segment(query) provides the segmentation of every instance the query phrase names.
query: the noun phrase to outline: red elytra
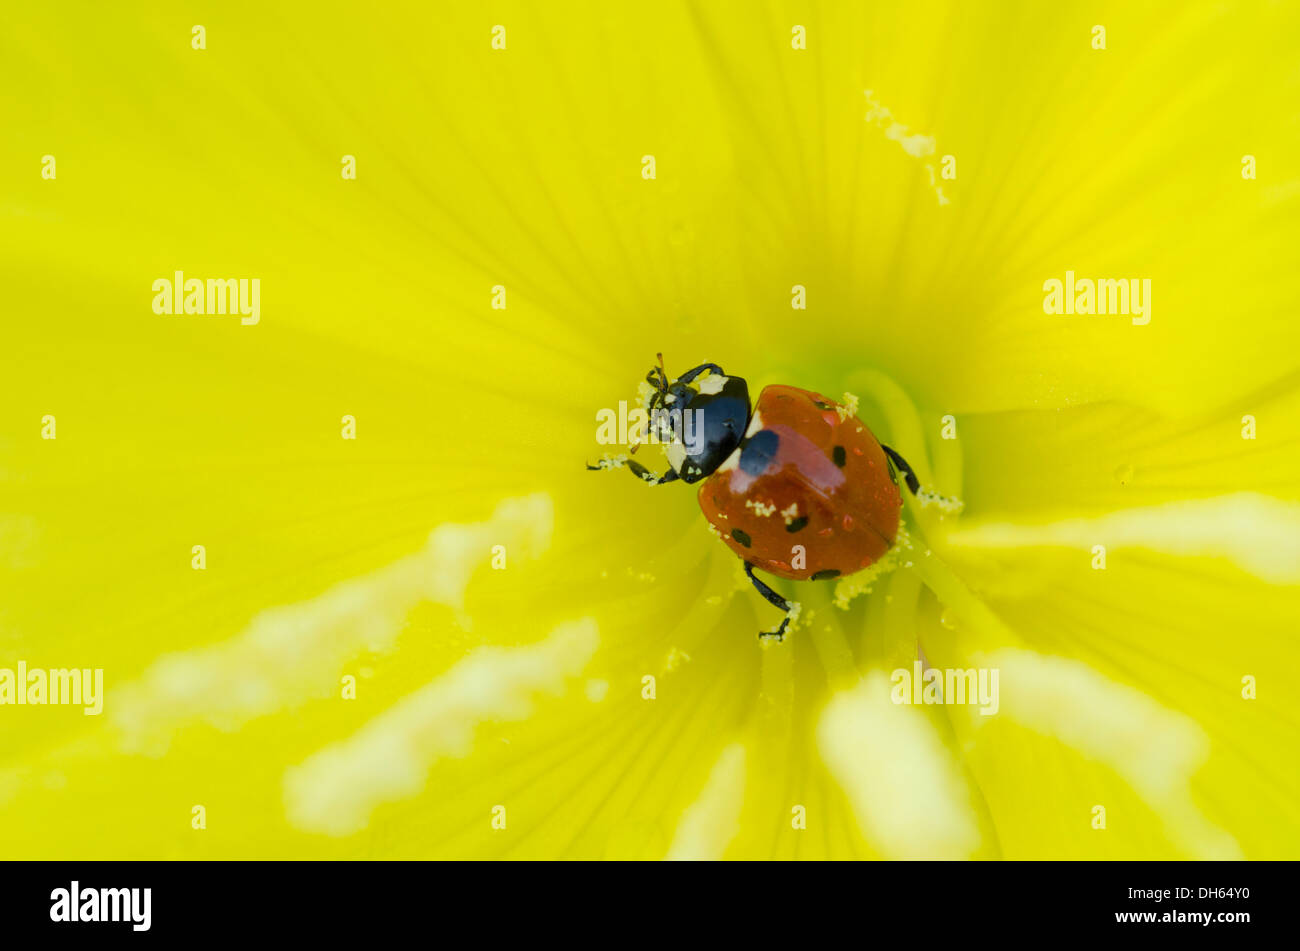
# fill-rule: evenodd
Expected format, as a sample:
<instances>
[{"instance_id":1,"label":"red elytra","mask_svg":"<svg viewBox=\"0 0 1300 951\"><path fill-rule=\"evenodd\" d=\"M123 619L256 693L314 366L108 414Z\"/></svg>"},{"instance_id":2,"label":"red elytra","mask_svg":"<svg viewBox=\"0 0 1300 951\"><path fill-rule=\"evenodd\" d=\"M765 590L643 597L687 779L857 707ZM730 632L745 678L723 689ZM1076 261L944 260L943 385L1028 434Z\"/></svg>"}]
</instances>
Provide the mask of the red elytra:
<instances>
[{"instance_id":1,"label":"red elytra","mask_svg":"<svg viewBox=\"0 0 1300 951\"><path fill-rule=\"evenodd\" d=\"M732 551L758 569L795 581L849 575L870 566L887 552L897 536L902 500L883 449L865 424L847 413L841 419L841 405L815 392L776 384L762 389L754 409L743 445L701 484L697 499L707 519ZM764 431L775 435L775 452L760 471L739 465L743 449Z\"/></svg>"}]
</instances>

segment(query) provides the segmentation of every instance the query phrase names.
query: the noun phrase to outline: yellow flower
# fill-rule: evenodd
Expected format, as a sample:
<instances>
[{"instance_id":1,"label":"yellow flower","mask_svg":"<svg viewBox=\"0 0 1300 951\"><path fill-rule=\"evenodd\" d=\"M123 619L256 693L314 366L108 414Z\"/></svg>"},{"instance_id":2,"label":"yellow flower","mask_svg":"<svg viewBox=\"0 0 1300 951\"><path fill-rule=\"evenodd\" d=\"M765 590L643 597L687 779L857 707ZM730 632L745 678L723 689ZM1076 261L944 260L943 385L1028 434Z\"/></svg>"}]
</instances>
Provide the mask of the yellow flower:
<instances>
[{"instance_id":1,"label":"yellow flower","mask_svg":"<svg viewBox=\"0 0 1300 951\"><path fill-rule=\"evenodd\" d=\"M1300 780L1292 764L1300 592L1300 293L1292 276L1300 197L1300 10L1287 4L754 4L498 4L491 14L418 5L294 12L240 1L203 14L202 33L170 13L30 5L12 12L0 49L4 104L5 359L0 420L0 669L103 669L103 713L49 704L0 705L0 818L8 857L1295 857L1300 847ZM595 413L628 398L658 350L674 371L708 360L750 380L856 395L860 418L911 461L931 495L906 503L907 543L866 583L776 584L803 604L797 629L780 644L753 636L777 620L703 522L690 489L593 472ZM159 305L159 287L179 271L193 279L259 281L257 322ZM920 660L933 670L998 672L996 704L899 703L898 678ZM1139 280L1145 311L1122 316L1044 313L1051 280Z\"/></svg>"}]
</instances>

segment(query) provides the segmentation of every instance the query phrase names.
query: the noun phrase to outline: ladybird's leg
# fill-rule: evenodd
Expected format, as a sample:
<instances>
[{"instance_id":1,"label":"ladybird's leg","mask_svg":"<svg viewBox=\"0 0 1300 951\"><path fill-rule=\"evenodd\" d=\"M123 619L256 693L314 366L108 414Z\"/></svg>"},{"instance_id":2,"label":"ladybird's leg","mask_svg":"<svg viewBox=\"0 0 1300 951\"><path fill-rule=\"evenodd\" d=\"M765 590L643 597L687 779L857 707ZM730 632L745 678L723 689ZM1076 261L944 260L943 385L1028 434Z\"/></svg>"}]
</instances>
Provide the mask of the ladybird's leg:
<instances>
[{"instance_id":1,"label":"ladybird's leg","mask_svg":"<svg viewBox=\"0 0 1300 951\"><path fill-rule=\"evenodd\" d=\"M903 473L906 484L910 491L915 495L919 492L920 484L918 479L911 467L899 454L890 447L882 444L882 448L894 465Z\"/></svg>"},{"instance_id":2,"label":"ladybird's leg","mask_svg":"<svg viewBox=\"0 0 1300 951\"><path fill-rule=\"evenodd\" d=\"M716 364L706 363L687 371L678 378L677 382L684 384L689 384L704 371L708 370L720 376L725 375L723 369Z\"/></svg>"},{"instance_id":3,"label":"ladybird's leg","mask_svg":"<svg viewBox=\"0 0 1300 951\"><path fill-rule=\"evenodd\" d=\"M786 612L786 614L778 628L774 631L759 631L759 637L772 636L782 639L790 620L791 604L754 575L752 563L745 561L745 572L759 593L773 605Z\"/></svg>"},{"instance_id":4,"label":"ladybird's leg","mask_svg":"<svg viewBox=\"0 0 1300 951\"><path fill-rule=\"evenodd\" d=\"M603 461L596 465L587 464L586 468L590 471L598 471L625 467L640 480L652 485L659 485L676 481L680 478L679 473L674 470L670 469L661 476L656 477L644 466L633 460L628 460L623 463Z\"/></svg>"},{"instance_id":5,"label":"ladybird's leg","mask_svg":"<svg viewBox=\"0 0 1300 951\"><path fill-rule=\"evenodd\" d=\"M677 481L680 477L677 471L670 469L657 479L651 482L652 485L660 485Z\"/></svg>"}]
</instances>

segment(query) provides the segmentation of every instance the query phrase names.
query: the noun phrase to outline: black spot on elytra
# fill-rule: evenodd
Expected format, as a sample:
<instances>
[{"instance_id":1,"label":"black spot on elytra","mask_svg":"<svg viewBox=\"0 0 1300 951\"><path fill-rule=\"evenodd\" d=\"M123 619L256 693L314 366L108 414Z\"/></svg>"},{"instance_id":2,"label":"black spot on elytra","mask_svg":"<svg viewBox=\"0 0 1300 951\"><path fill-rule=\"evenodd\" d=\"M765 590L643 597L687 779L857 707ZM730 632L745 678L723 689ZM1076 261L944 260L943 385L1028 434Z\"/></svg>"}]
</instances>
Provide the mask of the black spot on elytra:
<instances>
[{"instance_id":1,"label":"black spot on elytra","mask_svg":"<svg viewBox=\"0 0 1300 951\"><path fill-rule=\"evenodd\" d=\"M749 535L740 529L736 528L731 531L732 538L746 548L751 547L752 541Z\"/></svg>"},{"instance_id":2,"label":"black spot on elytra","mask_svg":"<svg viewBox=\"0 0 1300 951\"><path fill-rule=\"evenodd\" d=\"M846 463L846 452L844 447L838 445L833 448L832 458L835 464L839 467L843 468Z\"/></svg>"},{"instance_id":3,"label":"black spot on elytra","mask_svg":"<svg viewBox=\"0 0 1300 951\"><path fill-rule=\"evenodd\" d=\"M774 431L763 429L743 443L739 463L740 470L749 476L758 476L764 473L775 457L779 446L779 438Z\"/></svg>"},{"instance_id":4,"label":"black spot on elytra","mask_svg":"<svg viewBox=\"0 0 1300 951\"><path fill-rule=\"evenodd\" d=\"M821 410L829 410L834 408L832 405L820 400L813 400L814 404Z\"/></svg>"},{"instance_id":5,"label":"black spot on elytra","mask_svg":"<svg viewBox=\"0 0 1300 951\"><path fill-rule=\"evenodd\" d=\"M812 575L810 580L823 580L839 576L841 572L837 569L824 569L816 572Z\"/></svg>"},{"instance_id":6,"label":"black spot on elytra","mask_svg":"<svg viewBox=\"0 0 1300 951\"><path fill-rule=\"evenodd\" d=\"M787 532L792 533L798 532L806 526L809 521L807 517L800 516L800 517L793 519L786 527Z\"/></svg>"}]
</instances>

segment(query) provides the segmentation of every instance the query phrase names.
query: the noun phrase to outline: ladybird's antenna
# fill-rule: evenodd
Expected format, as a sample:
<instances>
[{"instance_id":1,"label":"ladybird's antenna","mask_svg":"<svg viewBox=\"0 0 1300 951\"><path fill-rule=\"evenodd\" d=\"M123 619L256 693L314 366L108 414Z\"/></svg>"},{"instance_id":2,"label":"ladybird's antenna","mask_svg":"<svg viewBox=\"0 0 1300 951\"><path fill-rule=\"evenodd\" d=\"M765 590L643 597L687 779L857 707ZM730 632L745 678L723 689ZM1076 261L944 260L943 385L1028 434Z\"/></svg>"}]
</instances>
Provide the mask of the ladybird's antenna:
<instances>
[{"instance_id":1,"label":"ladybird's antenna","mask_svg":"<svg viewBox=\"0 0 1300 951\"><path fill-rule=\"evenodd\" d=\"M657 353L658 366L650 369L646 376L646 381L656 388L657 392L650 400L647 408L651 413L668 393L668 379L664 367L662 353Z\"/></svg>"},{"instance_id":2,"label":"ladybird's antenna","mask_svg":"<svg viewBox=\"0 0 1300 951\"><path fill-rule=\"evenodd\" d=\"M664 365L662 353L657 353L658 367L653 367L647 377L647 381L656 386L661 397L667 394L668 388L668 379ZM652 379L657 370L658 376L657 381Z\"/></svg>"},{"instance_id":3,"label":"ladybird's antenna","mask_svg":"<svg viewBox=\"0 0 1300 951\"><path fill-rule=\"evenodd\" d=\"M646 382L655 387L656 391L649 401L647 407L648 413L651 415L667 394L668 390L668 380L664 366L662 353L657 353L658 367L652 367L646 376ZM631 446L629 452L634 455L641 444L637 443ZM650 423L647 419L644 435L648 438L650 431Z\"/></svg>"}]
</instances>

